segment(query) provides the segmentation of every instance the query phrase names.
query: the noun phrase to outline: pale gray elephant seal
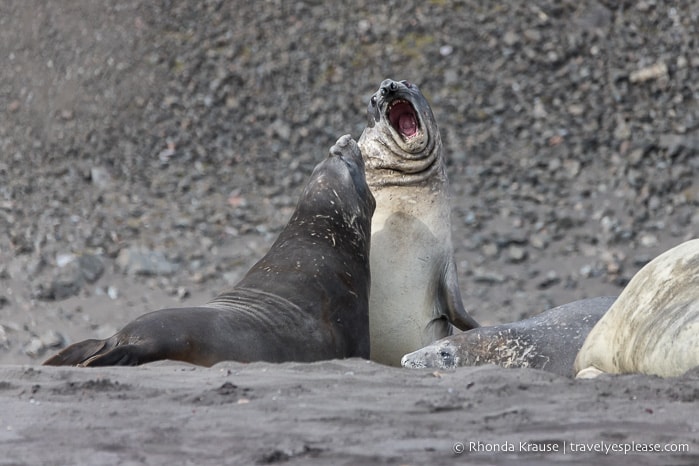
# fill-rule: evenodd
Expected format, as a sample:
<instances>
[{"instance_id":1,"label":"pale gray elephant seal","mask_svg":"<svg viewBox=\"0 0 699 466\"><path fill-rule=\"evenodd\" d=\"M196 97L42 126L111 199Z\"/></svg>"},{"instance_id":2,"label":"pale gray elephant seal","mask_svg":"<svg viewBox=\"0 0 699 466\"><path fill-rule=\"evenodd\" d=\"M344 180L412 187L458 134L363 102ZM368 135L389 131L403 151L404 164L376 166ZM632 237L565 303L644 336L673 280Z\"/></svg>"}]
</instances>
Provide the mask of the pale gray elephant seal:
<instances>
[{"instance_id":1,"label":"pale gray elephant seal","mask_svg":"<svg viewBox=\"0 0 699 466\"><path fill-rule=\"evenodd\" d=\"M683 243L663 253L647 264L632 278L610 310L590 332L575 361L575 369L579 378L590 378L603 373L641 373L667 377L678 376L699 365L699 239L694 239Z\"/></svg>"},{"instance_id":2,"label":"pale gray elephant seal","mask_svg":"<svg viewBox=\"0 0 699 466\"><path fill-rule=\"evenodd\" d=\"M407 368L424 368L451 369L461 366L474 366L486 364L493 364L508 368L525 367L539 369L571 377L574 375L573 366L576 355L588 333L615 301L616 297L598 297L580 300L550 309L528 319L506 324L482 327L447 337L421 349L404 356L401 361L402 365Z\"/></svg>"},{"instance_id":3,"label":"pale gray elephant seal","mask_svg":"<svg viewBox=\"0 0 699 466\"><path fill-rule=\"evenodd\" d=\"M372 249L371 258L372 280L369 309L371 344L371 359L384 364L399 365L401 356L450 334L450 323L463 330L478 327L477 322L464 311L459 288L451 238L451 209L440 132L429 104L416 85L404 81L398 82L388 79L382 82L378 91L371 97L368 109L368 124L358 142L366 164L367 180L377 202L377 208L372 221Z\"/></svg>"},{"instance_id":4,"label":"pale gray elephant seal","mask_svg":"<svg viewBox=\"0 0 699 466\"><path fill-rule=\"evenodd\" d=\"M208 366L224 360L281 362L286 361L311 361L336 358L369 357L368 298L370 283L369 255L370 243L370 224L375 202L365 180L364 164L356 142L346 134L331 148L329 157L316 166L287 225L269 251L231 291L225 292L203 306L160 310L143 315L106 340L88 340L71 345L44 363L48 365L135 365L162 359L178 360Z\"/></svg>"}]
</instances>

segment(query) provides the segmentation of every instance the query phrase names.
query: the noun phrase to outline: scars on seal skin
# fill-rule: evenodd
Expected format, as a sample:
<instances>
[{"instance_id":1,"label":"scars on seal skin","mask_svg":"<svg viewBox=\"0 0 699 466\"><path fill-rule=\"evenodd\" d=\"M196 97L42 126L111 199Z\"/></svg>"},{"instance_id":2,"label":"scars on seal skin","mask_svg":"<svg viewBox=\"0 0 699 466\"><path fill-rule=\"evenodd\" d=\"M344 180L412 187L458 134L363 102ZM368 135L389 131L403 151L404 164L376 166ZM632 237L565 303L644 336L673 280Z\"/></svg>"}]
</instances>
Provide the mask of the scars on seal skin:
<instances>
[{"instance_id":1,"label":"scars on seal skin","mask_svg":"<svg viewBox=\"0 0 699 466\"><path fill-rule=\"evenodd\" d=\"M461 366L474 366L486 364L494 364L508 368L526 367L544 370L566 376L572 376L575 358L589 332L615 301L616 297L597 297L579 300L550 309L528 319L507 324L480 327L466 332L447 337L403 357L401 363L405 368L424 368L451 369Z\"/></svg>"},{"instance_id":2,"label":"scars on seal skin","mask_svg":"<svg viewBox=\"0 0 699 466\"><path fill-rule=\"evenodd\" d=\"M372 280L369 309L371 342L371 359L385 364L399 365L402 356L448 335L451 329L449 323L463 330L478 327L477 322L464 310L458 284L451 237L449 193L440 133L429 104L416 85L403 81L397 82L386 78L371 98L368 107L368 124L358 142L366 164L367 180L376 199L377 207L372 222L372 247L371 258Z\"/></svg>"},{"instance_id":3,"label":"scars on seal skin","mask_svg":"<svg viewBox=\"0 0 699 466\"><path fill-rule=\"evenodd\" d=\"M368 319L370 224L375 202L366 182L364 164L355 141L345 134L331 149L329 157L316 166L303 192L293 215L269 251L232 290L224 293L203 306L159 310L143 315L106 340L88 340L71 345L44 363L48 365L135 365L163 359L177 360L208 366L224 360L251 361L310 361L336 358L369 357L369 323Z\"/></svg>"}]
</instances>

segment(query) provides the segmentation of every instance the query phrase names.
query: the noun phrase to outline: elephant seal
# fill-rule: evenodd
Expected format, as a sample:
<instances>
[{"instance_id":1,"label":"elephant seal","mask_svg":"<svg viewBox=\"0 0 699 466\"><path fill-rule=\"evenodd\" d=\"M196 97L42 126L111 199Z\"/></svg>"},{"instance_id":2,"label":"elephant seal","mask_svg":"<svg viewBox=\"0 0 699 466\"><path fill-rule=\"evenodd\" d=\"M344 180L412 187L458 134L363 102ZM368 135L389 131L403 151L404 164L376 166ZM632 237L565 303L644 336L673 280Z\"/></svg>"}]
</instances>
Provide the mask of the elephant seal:
<instances>
[{"instance_id":1,"label":"elephant seal","mask_svg":"<svg viewBox=\"0 0 699 466\"><path fill-rule=\"evenodd\" d=\"M403 357L400 363L407 368L426 368L451 369L461 366L473 366L487 364L494 364L509 368L524 367L539 369L571 377L573 373L573 364L577 353L588 333L615 301L616 297L598 297L580 300L553 308L527 319L507 324L481 327L445 338Z\"/></svg>"},{"instance_id":2,"label":"elephant seal","mask_svg":"<svg viewBox=\"0 0 699 466\"><path fill-rule=\"evenodd\" d=\"M478 323L464 311L459 288L451 238L451 209L440 132L429 104L416 85L405 81L397 82L386 78L371 98L368 107L368 124L358 141L366 166L367 181L377 202L377 207L372 222L372 250L370 259L372 276L369 310L371 343L371 359L380 363L399 366L401 356L450 334L450 323L463 330L477 327Z\"/></svg>"},{"instance_id":3,"label":"elephant seal","mask_svg":"<svg viewBox=\"0 0 699 466\"><path fill-rule=\"evenodd\" d=\"M578 378L590 378L603 373L641 373L666 377L678 376L699 365L699 239L694 239L683 243L663 253L647 264L632 278L610 310L592 329L577 356L575 366Z\"/></svg>"},{"instance_id":4,"label":"elephant seal","mask_svg":"<svg viewBox=\"0 0 699 466\"><path fill-rule=\"evenodd\" d=\"M208 366L224 360L281 362L286 361L311 361L336 358L369 357L368 296L370 289L369 251L370 247L370 224L375 202L366 182L364 164L356 142L346 134L331 148L329 157L317 165L302 193L295 212L267 254L255 264L232 290L221 294L203 306L159 310L143 315L106 340L87 340L71 345L46 361L45 365L80 365L84 366L135 365L163 359L177 360Z\"/></svg>"}]
</instances>

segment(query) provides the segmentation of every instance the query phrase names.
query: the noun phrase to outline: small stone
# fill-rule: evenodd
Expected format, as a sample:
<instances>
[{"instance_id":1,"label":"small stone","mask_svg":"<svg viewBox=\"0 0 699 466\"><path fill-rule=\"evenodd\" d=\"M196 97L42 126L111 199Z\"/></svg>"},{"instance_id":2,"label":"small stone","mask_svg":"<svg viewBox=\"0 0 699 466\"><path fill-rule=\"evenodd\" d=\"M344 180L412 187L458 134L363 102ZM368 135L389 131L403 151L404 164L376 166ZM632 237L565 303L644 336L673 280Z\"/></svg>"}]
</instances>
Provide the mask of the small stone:
<instances>
[{"instance_id":1,"label":"small stone","mask_svg":"<svg viewBox=\"0 0 699 466\"><path fill-rule=\"evenodd\" d=\"M59 269L48 285L40 284L34 291L33 295L38 299L50 301L55 300L62 300L78 294L82 287L83 283L83 276L78 266L73 261L66 266Z\"/></svg>"},{"instance_id":2,"label":"small stone","mask_svg":"<svg viewBox=\"0 0 699 466\"><path fill-rule=\"evenodd\" d=\"M93 283L98 280L104 271L104 265L102 261L98 256L90 254L86 254L78 257L78 263L81 272L85 280L89 283Z\"/></svg>"},{"instance_id":3,"label":"small stone","mask_svg":"<svg viewBox=\"0 0 699 466\"><path fill-rule=\"evenodd\" d=\"M579 116L583 114L585 110L585 107L581 104L572 104L568 106L568 113L574 116Z\"/></svg>"},{"instance_id":4,"label":"small stone","mask_svg":"<svg viewBox=\"0 0 699 466\"><path fill-rule=\"evenodd\" d=\"M510 262L517 263L524 261L527 257L527 251L523 247L512 245L510 245L508 249L508 257Z\"/></svg>"},{"instance_id":5,"label":"small stone","mask_svg":"<svg viewBox=\"0 0 699 466\"><path fill-rule=\"evenodd\" d=\"M103 190L109 188L112 184L112 180L111 176L106 168L102 167L92 167L90 170L90 179L93 184L98 188Z\"/></svg>"},{"instance_id":6,"label":"small stone","mask_svg":"<svg viewBox=\"0 0 699 466\"><path fill-rule=\"evenodd\" d=\"M514 45L519 41L519 37L515 32L511 31L507 31L503 36L503 40L506 45L510 47Z\"/></svg>"},{"instance_id":7,"label":"small stone","mask_svg":"<svg viewBox=\"0 0 699 466\"><path fill-rule=\"evenodd\" d=\"M499 251L498 246L494 243L487 243L482 247L482 251L485 256L491 258L493 258L497 256Z\"/></svg>"},{"instance_id":8,"label":"small stone","mask_svg":"<svg viewBox=\"0 0 699 466\"><path fill-rule=\"evenodd\" d=\"M181 301L188 297L190 293L189 292L185 287L179 287L177 288L176 293L177 298Z\"/></svg>"},{"instance_id":9,"label":"small stone","mask_svg":"<svg viewBox=\"0 0 699 466\"><path fill-rule=\"evenodd\" d=\"M493 284L500 284L506 282L506 277L503 275L496 272L484 270L479 268L474 270L473 278L474 282L478 283Z\"/></svg>"},{"instance_id":10,"label":"small stone","mask_svg":"<svg viewBox=\"0 0 699 466\"><path fill-rule=\"evenodd\" d=\"M44 353L46 349L40 338L34 336L23 348L23 352L27 355L33 358L36 358L40 356Z\"/></svg>"},{"instance_id":11,"label":"small stone","mask_svg":"<svg viewBox=\"0 0 699 466\"><path fill-rule=\"evenodd\" d=\"M588 264L585 265L581 267L579 272L581 276L585 278L589 278L593 275L594 269L594 267Z\"/></svg>"},{"instance_id":12,"label":"small stone","mask_svg":"<svg viewBox=\"0 0 699 466\"><path fill-rule=\"evenodd\" d=\"M655 235L649 234L643 234L640 238L640 244L644 247L655 247L658 243L658 239Z\"/></svg>"},{"instance_id":13,"label":"small stone","mask_svg":"<svg viewBox=\"0 0 699 466\"><path fill-rule=\"evenodd\" d=\"M449 45L444 45L440 47L439 51L440 55L445 57L451 55L453 52L453 46Z\"/></svg>"},{"instance_id":14,"label":"small stone","mask_svg":"<svg viewBox=\"0 0 699 466\"><path fill-rule=\"evenodd\" d=\"M64 336L60 333L54 330L50 330L41 335L40 340L44 348L59 348L64 346L66 340Z\"/></svg>"},{"instance_id":15,"label":"small stone","mask_svg":"<svg viewBox=\"0 0 699 466\"><path fill-rule=\"evenodd\" d=\"M107 287L107 295L110 299L115 300L119 297L119 293L117 288L111 285Z\"/></svg>"},{"instance_id":16,"label":"small stone","mask_svg":"<svg viewBox=\"0 0 699 466\"><path fill-rule=\"evenodd\" d=\"M136 247L126 249L122 249L119 254L116 260L117 265L126 273L134 275L172 275L177 271L178 266L167 259L163 253L142 248Z\"/></svg>"},{"instance_id":17,"label":"small stone","mask_svg":"<svg viewBox=\"0 0 699 466\"><path fill-rule=\"evenodd\" d=\"M545 277L537 286L540 289L547 289L553 286L561 281L561 280L556 271L552 270L547 273Z\"/></svg>"},{"instance_id":18,"label":"small stone","mask_svg":"<svg viewBox=\"0 0 699 466\"><path fill-rule=\"evenodd\" d=\"M535 234L530 237L529 241L532 246L537 249L544 249L548 246L549 242L549 238L545 235L541 234Z\"/></svg>"},{"instance_id":19,"label":"small stone","mask_svg":"<svg viewBox=\"0 0 699 466\"><path fill-rule=\"evenodd\" d=\"M642 83L651 80L668 79L668 69L666 64L662 62L657 63L640 69L633 72L629 75L629 81L632 83Z\"/></svg>"}]
</instances>

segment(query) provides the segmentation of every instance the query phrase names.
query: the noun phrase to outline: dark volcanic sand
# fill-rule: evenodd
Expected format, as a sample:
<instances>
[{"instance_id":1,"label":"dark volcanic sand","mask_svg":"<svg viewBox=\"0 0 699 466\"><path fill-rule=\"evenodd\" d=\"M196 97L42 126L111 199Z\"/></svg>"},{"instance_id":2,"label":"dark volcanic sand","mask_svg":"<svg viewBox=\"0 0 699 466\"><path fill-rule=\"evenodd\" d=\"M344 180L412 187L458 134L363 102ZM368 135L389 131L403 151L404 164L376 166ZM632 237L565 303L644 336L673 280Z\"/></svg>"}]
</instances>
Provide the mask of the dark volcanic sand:
<instances>
[{"instance_id":1,"label":"dark volcanic sand","mask_svg":"<svg viewBox=\"0 0 699 466\"><path fill-rule=\"evenodd\" d=\"M442 130L452 188L454 241L465 306L483 324L512 321L579 298L617 294L641 265L668 248L699 235L699 55L696 50L699 6L696 2L613 2L540 0L531 2L302 2L29 0L0 2L0 295L0 464L215 464L241 462L451 463L465 461L499 464L531 461L698 464L697 374L676 380L629 376L578 382L534 371L466 368L440 376L354 361L299 365L224 365L233 373L168 365L93 371L36 367L56 347L88 337L106 337L137 315L160 307L201 303L235 281L264 253L289 217L307 175L341 134L361 135L368 98L384 77L417 82L430 100ZM543 456L450 452L455 441L501 442L536 440L607 442L689 442L691 456L547 454Z\"/></svg>"}]
</instances>

